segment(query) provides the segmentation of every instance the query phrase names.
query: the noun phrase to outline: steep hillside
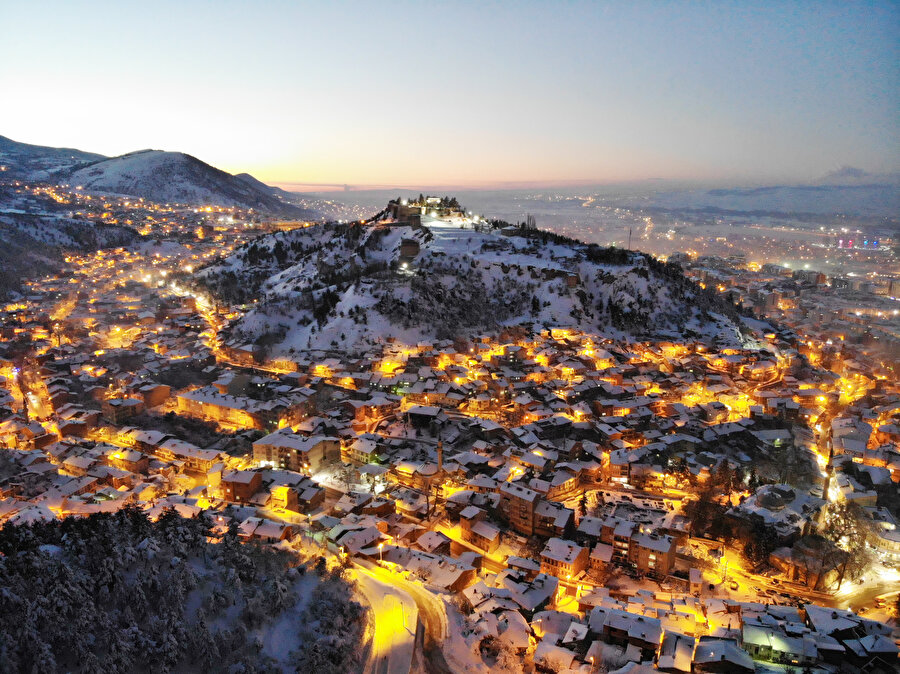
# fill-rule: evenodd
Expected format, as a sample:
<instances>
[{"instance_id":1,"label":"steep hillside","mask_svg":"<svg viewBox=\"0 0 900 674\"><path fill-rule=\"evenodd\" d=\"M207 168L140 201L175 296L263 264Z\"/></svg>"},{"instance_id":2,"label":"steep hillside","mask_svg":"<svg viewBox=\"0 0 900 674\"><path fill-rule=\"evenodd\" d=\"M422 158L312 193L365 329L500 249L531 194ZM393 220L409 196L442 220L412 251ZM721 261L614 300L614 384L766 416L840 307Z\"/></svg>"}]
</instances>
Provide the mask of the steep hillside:
<instances>
[{"instance_id":1,"label":"steep hillside","mask_svg":"<svg viewBox=\"0 0 900 674\"><path fill-rule=\"evenodd\" d=\"M288 357L307 348L337 348L361 351L377 340L393 337L408 343L497 331L511 325L573 326L617 336L684 335L709 341L739 343L734 309L686 279L679 269L635 252L589 246L543 232L530 232L512 236L446 223L434 223L426 227L398 225L323 225L271 235L258 240L199 274L209 291L230 302L258 302L230 331L233 345L252 343L266 350L267 355Z\"/></svg>"},{"instance_id":2,"label":"steep hillside","mask_svg":"<svg viewBox=\"0 0 900 674\"><path fill-rule=\"evenodd\" d=\"M287 550L240 543L236 524L224 532L214 530L214 519L204 513L184 520L173 510L164 511L156 522L136 507L110 514L5 527L0 532L0 657L3 672L296 672L342 672L359 670L367 613L354 599L352 585L343 578L340 567L329 572L324 562L305 562Z\"/></svg>"},{"instance_id":3,"label":"steep hillside","mask_svg":"<svg viewBox=\"0 0 900 674\"><path fill-rule=\"evenodd\" d=\"M234 174L234 178L244 183L253 188L281 199L287 199L297 196L280 188L268 185L264 183L248 173Z\"/></svg>"},{"instance_id":4,"label":"steep hillside","mask_svg":"<svg viewBox=\"0 0 900 674\"><path fill-rule=\"evenodd\" d=\"M58 175L73 185L79 185L89 191L140 197L153 201L166 203L209 204L247 208L263 211L284 213L297 217L307 215L306 211L281 200L271 188L246 177L238 177L211 166L192 156L183 153L152 150L143 150L95 162Z\"/></svg>"},{"instance_id":5,"label":"steep hillside","mask_svg":"<svg viewBox=\"0 0 900 674\"><path fill-rule=\"evenodd\" d=\"M19 193L9 186L0 185L0 265L0 299L10 291L19 290L22 279L29 277L36 277L56 270L62 259L63 252L67 250L85 251L133 244L141 238L136 231L123 226L99 224L72 217L64 206L50 200Z\"/></svg>"},{"instance_id":6,"label":"steep hillside","mask_svg":"<svg viewBox=\"0 0 900 674\"><path fill-rule=\"evenodd\" d=\"M67 170L79 165L105 159L104 155L68 148L58 148L34 145L15 141L0 135L0 166L5 167L0 176L4 178L37 181L46 180L51 173Z\"/></svg>"}]
</instances>

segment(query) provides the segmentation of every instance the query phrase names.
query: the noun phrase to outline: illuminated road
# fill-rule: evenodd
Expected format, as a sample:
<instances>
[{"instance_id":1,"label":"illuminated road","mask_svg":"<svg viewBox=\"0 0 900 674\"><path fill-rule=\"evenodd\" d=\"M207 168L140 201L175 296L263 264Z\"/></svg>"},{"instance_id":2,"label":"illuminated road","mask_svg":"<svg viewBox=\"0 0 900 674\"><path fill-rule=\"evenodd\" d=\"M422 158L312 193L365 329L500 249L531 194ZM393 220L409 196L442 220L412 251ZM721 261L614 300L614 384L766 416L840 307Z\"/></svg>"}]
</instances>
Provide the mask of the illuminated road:
<instances>
[{"instance_id":1,"label":"illuminated road","mask_svg":"<svg viewBox=\"0 0 900 674\"><path fill-rule=\"evenodd\" d=\"M866 580L862 582L846 579L839 590L835 591L814 590L803 584L786 581L773 582L773 578L755 574L744 568L742 556L735 550L725 547L724 554L727 561L727 580L739 583L741 596L731 597L743 600L753 600L758 594L751 589L756 586L763 590L769 590L776 595L783 594L792 595L806 601L824 606L843 609L870 606L876 598L896 590L900 581L900 572L874 564L866 574ZM724 568L724 564L708 571L716 578L707 582L720 583ZM758 600L768 602L777 601L783 604L785 600L777 596L767 597L760 595ZM696 539L692 539L691 545L702 545L709 550L720 546L708 546Z\"/></svg>"},{"instance_id":2,"label":"illuminated road","mask_svg":"<svg viewBox=\"0 0 900 674\"><path fill-rule=\"evenodd\" d=\"M425 629L424 655L428 660L426 671L442 673L451 671L448 666L441 650L441 645L447 637L447 617L444 603L432 593L417 583L407 580L399 573L362 561L357 561L357 569L384 584L392 586L413 599Z\"/></svg>"},{"instance_id":3,"label":"illuminated road","mask_svg":"<svg viewBox=\"0 0 900 674\"><path fill-rule=\"evenodd\" d=\"M382 581L369 569L356 566L352 571L352 575L370 607L374 632L368 662L363 670L364 674L408 674L412 666L412 660L415 648L415 639L418 622L418 608L408 593L398 588L396 583Z\"/></svg>"},{"instance_id":4,"label":"illuminated road","mask_svg":"<svg viewBox=\"0 0 900 674\"><path fill-rule=\"evenodd\" d=\"M27 362L21 369L17 376L17 383L28 409L30 418L40 420L49 419L53 414L53 406L46 386L38 370L38 366Z\"/></svg>"}]
</instances>

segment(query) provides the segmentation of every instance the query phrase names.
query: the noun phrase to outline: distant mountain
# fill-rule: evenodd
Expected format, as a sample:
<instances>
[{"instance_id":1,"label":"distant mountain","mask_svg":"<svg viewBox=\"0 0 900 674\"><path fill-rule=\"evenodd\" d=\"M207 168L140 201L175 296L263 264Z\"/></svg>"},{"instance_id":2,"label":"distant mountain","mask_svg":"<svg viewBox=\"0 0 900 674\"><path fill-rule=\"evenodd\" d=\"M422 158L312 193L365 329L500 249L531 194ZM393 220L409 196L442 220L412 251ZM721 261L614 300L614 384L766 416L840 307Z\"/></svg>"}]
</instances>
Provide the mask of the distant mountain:
<instances>
[{"instance_id":1,"label":"distant mountain","mask_svg":"<svg viewBox=\"0 0 900 674\"><path fill-rule=\"evenodd\" d=\"M503 236L497 230L475 231L471 223L437 222L426 226L398 224L326 224L263 236L194 276L210 293L230 303L259 302L230 330L230 346L256 345L272 357L290 357L307 349L340 349L362 353L380 340L395 338L406 343L477 335L519 325L570 326L613 336L683 337L739 345L736 310L717 295L686 279L678 266L661 263L645 254L619 249L605 249L539 231Z\"/></svg>"},{"instance_id":2,"label":"distant mountain","mask_svg":"<svg viewBox=\"0 0 900 674\"><path fill-rule=\"evenodd\" d=\"M802 185L779 185L759 187L661 192L654 195L646 205L669 211L681 211L765 215L799 215L804 214L826 216L839 214L873 218L894 217L900 210L900 183L895 176L869 174L858 169L845 168L822 177L816 184Z\"/></svg>"},{"instance_id":3,"label":"distant mountain","mask_svg":"<svg viewBox=\"0 0 900 674\"><path fill-rule=\"evenodd\" d=\"M57 174L57 178L63 178L72 185L82 186L84 190L145 198L155 202L231 206L298 216L308 215L308 211L283 201L272 188L245 174L241 178L211 166L188 154L153 150L143 150L111 158L104 159Z\"/></svg>"},{"instance_id":4,"label":"distant mountain","mask_svg":"<svg viewBox=\"0 0 900 674\"><path fill-rule=\"evenodd\" d=\"M15 141L0 135L0 166L5 167L0 177L24 180L47 180L50 174L69 169L75 166L104 159L103 155L70 148L58 148L34 145Z\"/></svg>"},{"instance_id":5,"label":"distant mountain","mask_svg":"<svg viewBox=\"0 0 900 674\"><path fill-rule=\"evenodd\" d=\"M235 178L254 188L268 193L282 199L293 197L297 196L280 188L268 185L247 173L234 174Z\"/></svg>"},{"instance_id":6,"label":"distant mountain","mask_svg":"<svg viewBox=\"0 0 900 674\"><path fill-rule=\"evenodd\" d=\"M113 157L71 149L46 147L22 143L0 136L0 166L4 167L0 177L29 181L66 183L81 186L87 191L139 197L155 202L232 206L299 218L315 218L319 213L291 202L297 200L296 196L266 184L245 173L233 175L212 166L188 154L153 150L144 150Z\"/></svg>"},{"instance_id":7,"label":"distant mountain","mask_svg":"<svg viewBox=\"0 0 900 674\"><path fill-rule=\"evenodd\" d=\"M841 184L846 184L846 181L858 182L870 179L872 174L862 169L846 166L830 172L820 178L817 182L821 183L826 182Z\"/></svg>"},{"instance_id":8,"label":"distant mountain","mask_svg":"<svg viewBox=\"0 0 900 674\"><path fill-rule=\"evenodd\" d=\"M895 186L900 185L900 174L896 173L886 174L874 174L859 168L844 166L822 176L815 181L814 185L845 186L872 185L891 185Z\"/></svg>"}]
</instances>

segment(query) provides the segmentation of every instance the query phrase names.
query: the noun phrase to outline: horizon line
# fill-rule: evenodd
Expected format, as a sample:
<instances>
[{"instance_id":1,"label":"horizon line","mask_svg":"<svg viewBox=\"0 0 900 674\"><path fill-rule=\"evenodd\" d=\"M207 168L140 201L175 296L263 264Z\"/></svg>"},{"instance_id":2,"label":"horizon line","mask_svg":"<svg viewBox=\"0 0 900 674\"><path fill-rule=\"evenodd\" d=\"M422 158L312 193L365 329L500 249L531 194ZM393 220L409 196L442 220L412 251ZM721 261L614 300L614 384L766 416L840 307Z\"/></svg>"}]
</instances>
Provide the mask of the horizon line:
<instances>
[{"instance_id":1,"label":"horizon line","mask_svg":"<svg viewBox=\"0 0 900 674\"><path fill-rule=\"evenodd\" d=\"M340 191L344 192L359 191L398 190L479 190L526 189L630 185L636 185L650 183L702 183L697 179L677 179L659 177L627 180L594 180L590 179L574 180L520 180L462 183L440 183L424 184L402 183L372 183L366 184L327 182L280 181L267 182L267 184L289 191L294 191L298 188L317 188L312 191Z\"/></svg>"}]
</instances>

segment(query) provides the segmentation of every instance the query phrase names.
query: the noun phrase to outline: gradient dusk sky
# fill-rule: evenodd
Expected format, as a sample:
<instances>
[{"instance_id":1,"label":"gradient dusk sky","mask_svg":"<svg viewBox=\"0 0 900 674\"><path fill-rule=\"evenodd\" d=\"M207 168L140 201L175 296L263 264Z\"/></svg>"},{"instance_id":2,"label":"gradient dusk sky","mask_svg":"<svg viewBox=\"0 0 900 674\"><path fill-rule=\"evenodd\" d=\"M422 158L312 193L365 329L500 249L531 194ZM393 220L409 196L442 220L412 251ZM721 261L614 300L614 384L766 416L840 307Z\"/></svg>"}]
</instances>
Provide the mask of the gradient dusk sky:
<instances>
[{"instance_id":1,"label":"gradient dusk sky","mask_svg":"<svg viewBox=\"0 0 900 674\"><path fill-rule=\"evenodd\" d=\"M160 2L15 2L0 0L0 133L19 141L116 154L149 147L187 152L230 172L248 171L267 182L372 185L489 185L504 182L614 182L655 178L732 182L808 181L845 164L878 173L900 171L900 3L811 2L441 2Z\"/></svg>"}]
</instances>

